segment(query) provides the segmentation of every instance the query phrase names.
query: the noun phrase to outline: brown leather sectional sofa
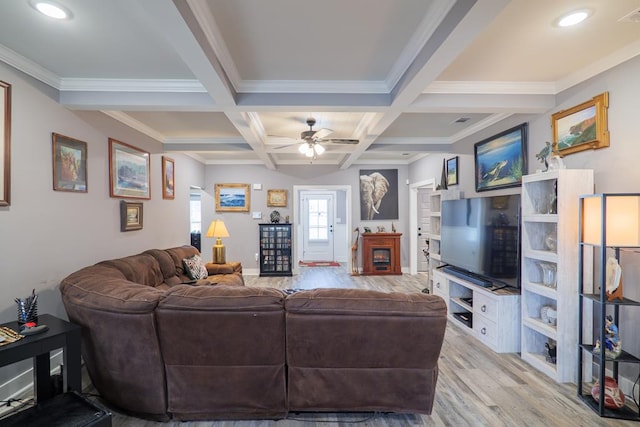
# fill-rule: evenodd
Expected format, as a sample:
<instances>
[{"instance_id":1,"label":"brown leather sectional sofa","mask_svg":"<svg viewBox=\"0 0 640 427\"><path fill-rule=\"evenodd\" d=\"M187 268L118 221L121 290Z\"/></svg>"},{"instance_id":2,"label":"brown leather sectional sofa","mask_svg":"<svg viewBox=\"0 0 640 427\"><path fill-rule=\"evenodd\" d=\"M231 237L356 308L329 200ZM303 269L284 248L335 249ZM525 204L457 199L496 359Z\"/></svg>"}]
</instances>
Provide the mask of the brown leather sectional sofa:
<instances>
[{"instance_id":1,"label":"brown leather sectional sofa","mask_svg":"<svg viewBox=\"0 0 640 427\"><path fill-rule=\"evenodd\" d=\"M63 280L60 287L63 301L70 320L82 326L83 357L93 384L107 401L129 413L156 420L241 419L283 418L291 411L375 411L431 414L438 372L437 363L444 336L446 317L445 301L436 296L419 293L391 293L354 289L317 289L286 294L277 289L239 286L198 286L183 284L182 258L197 252L193 247L181 247L164 250L150 250L138 255L99 263L75 272ZM224 283L218 277L211 282ZM228 283L242 284L227 278Z\"/></svg>"}]
</instances>

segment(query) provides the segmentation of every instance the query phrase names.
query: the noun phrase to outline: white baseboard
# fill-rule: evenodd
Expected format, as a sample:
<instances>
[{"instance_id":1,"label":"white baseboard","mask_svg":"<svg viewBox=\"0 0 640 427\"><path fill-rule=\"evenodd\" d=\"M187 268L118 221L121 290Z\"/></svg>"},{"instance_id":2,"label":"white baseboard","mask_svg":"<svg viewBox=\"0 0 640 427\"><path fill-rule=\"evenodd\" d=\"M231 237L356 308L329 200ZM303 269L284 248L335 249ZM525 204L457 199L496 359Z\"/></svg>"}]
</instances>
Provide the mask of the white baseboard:
<instances>
[{"instance_id":1,"label":"white baseboard","mask_svg":"<svg viewBox=\"0 0 640 427\"><path fill-rule=\"evenodd\" d=\"M12 399L28 399L34 397L33 385L34 387L33 372L33 366L17 375L0 385L0 400L6 401ZM51 371L51 376L60 372L60 366L63 361L63 350L51 353L50 361L50 365L55 367ZM13 410L20 403L16 403L11 406L4 405L0 406L0 417Z\"/></svg>"}]
</instances>

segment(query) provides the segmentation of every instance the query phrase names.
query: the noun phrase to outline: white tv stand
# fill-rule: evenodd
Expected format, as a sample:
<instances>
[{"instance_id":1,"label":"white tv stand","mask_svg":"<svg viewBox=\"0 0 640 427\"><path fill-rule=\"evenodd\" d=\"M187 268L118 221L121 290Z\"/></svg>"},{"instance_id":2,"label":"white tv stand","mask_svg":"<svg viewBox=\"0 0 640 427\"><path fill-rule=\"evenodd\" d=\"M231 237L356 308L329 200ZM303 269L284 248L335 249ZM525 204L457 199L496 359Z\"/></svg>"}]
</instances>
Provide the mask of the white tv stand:
<instances>
[{"instance_id":1,"label":"white tv stand","mask_svg":"<svg viewBox=\"0 0 640 427\"><path fill-rule=\"evenodd\" d=\"M443 298L446 302L448 317L451 322L474 336L481 342L496 352L501 353L520 352L520 322L521 318L520 303L520 293L518 289L508 287L492 291L491 288L486 288L447 273L441 270L433 270L433 293Z\"/></svg>"}]
</instances>

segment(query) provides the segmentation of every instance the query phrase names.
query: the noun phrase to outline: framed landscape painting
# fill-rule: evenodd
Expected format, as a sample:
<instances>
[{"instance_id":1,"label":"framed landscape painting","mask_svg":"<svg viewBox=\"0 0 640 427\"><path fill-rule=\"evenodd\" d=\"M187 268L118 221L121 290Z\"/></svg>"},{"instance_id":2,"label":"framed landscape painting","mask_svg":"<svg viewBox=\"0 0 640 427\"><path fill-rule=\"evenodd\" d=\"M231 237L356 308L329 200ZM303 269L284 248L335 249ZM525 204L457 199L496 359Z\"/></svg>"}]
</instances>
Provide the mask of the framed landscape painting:
<instances>
[{"instance_id":1,"label":"framed landscape painting","mask_svg":"<svg viewBox=\"0 0 640 427\"><path fill-rule=\"evenodd\" d=\"M521 186L522 176L527 173L527 122L479 142L474 145L476 192L484 191L517 186Z\"/></svg>"},{"instance_id":2,"label":"framed landscape painting","mask_svg":"<svg viewBox=\"0 0 640 427\"><path fill-rule=\"evenodd\" d=\"M120 212L121 232L136 230L139 230L143 228L143 204L140 202L128 202L123 200L120 204Z\"/></svg>"},{"instance_id":3,"label":"framed landscape painting","mask_svg":"<svg viewBox=\"0 0 640 427\"><path fill-rule=\"evenodd\" d=\"M10 151L11 107L11 85L0 80L0 206L6 206L10 205Z\"/></svg>"},{"instance_id":4,"label":"framed landscape painting","mask_svg":"<svg viewBox=\"0 0 640 427\"><path fill-rule=\"evenodd\" d=\"M82 141L59 134L53 132L52 136L53 166L53 190L58 191L81 192L85 193L88 191L87 178L87 143Z\"/></svg>"},{"instance_id":5,"label":"framed landscape painting","mask_svg":"<svg viewBox=\"0 0 640 427\"><path fill-rule=\"evenodd\" d=\"M163 187L162 191L163 199L175 199L175 164L174 160L168 157L162 156L162 173Z\"/></svg>"},{"instance_id":6,"label":"framed landscape painting","mask_svg":"<svg viewBox=\"0 0 640 427\"><path fill-rule=\"evenodd\" d=\"M250 184L231 184L215 184L215 192L216 212L248 212L250 207Z\"/></svg>"},{"instance_id":7,"label":"framed landscape painting","mask_svg":"<svg viewBox=\"0 0 640 427\"><path fill-rule=\"evenodd\" d=\"M115 197L145 199L150 199L150 154L131 145L109 138L109 162L110 184L110 196Z\"/></svg>"},{"instance_id":8,"label":"framed landscape painting","mask_svg":"<svg viewBox=\"0 0 640 427\"><path fill-rule=\"evenodd\" d=\"M458 156L450 159L446 160L447 172L447 186L456 185L458 184Z\"/></svg>"},{"instance_id":9,"label":"framed landscape painting","mask_svg":"<svg viewBox=\"0 0 640 427\"><path fill-rule=\"evenodd\" d=\"M267 207L287 207L287 189L270 189L267 193Z\"/></svg>"},{"instance_id":10,"label":"framed landscape painting","mask_svg":"<svg viewBox=\"0 0 640 427\"><path fill-rule=\"evenodd\" d=\"M552 115L553 140L558 152L561 156L585 150L609 147L608 114L608 91L594 97L590 100L569 109L558 112Z\"/></svg>"}]
</instances>

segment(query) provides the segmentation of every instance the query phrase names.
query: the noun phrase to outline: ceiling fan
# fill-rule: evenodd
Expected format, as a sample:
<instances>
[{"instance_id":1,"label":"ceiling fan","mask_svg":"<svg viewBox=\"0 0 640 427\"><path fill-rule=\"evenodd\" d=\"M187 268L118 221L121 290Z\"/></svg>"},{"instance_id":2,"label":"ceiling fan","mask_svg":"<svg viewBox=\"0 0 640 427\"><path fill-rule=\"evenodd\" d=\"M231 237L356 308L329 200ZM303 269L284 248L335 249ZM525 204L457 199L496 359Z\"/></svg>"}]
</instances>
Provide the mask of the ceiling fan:
<instances>
[{"instance_id":1,"label":"ceiling fan","mask_svg":"<svg viewBox=\"0 0 640 427\"><path fill-rule=\"evenodd\" d=\"M300 137L301 141L296 142L301 143L299 147L299 151L306 156L315 159L325 151L325 148L319 143L354 144L359 144L359 139L331 138L325 138L333 132L331 129L323 128L317 130L313 130L313 127L316 123L316 119L312 117L308 117L305 123L309 126L309 130L301 132ZM293 144L290 144L276 148L284 148Z\"/></svg>"}]
</instances>

